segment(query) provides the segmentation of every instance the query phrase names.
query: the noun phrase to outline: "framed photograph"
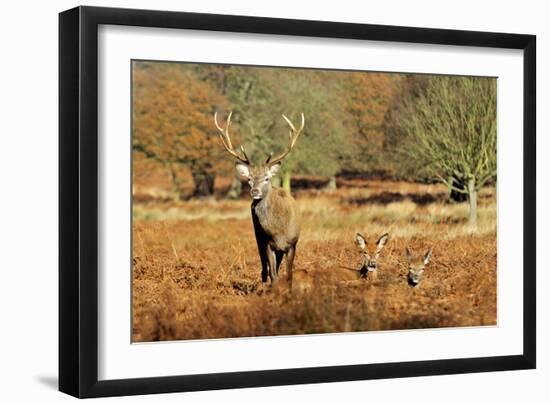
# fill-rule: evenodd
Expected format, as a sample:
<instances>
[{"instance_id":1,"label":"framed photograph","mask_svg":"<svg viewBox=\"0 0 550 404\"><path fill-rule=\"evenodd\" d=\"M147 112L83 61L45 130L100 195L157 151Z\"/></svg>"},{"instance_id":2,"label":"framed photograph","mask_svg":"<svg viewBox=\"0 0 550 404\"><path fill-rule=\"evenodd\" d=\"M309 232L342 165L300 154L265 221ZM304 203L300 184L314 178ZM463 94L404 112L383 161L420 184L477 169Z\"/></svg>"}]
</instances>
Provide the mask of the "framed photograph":
<instances>
[{"instance_id":1,"label":"framed photograph","mask_svg":"<svg viewBox=\"0 0 550 404\"><path fill-rule=\"evenodd\" d=\"M60 249L59 254L59 389L78 398L328 382L536 368L535 211L535 89L536 36L526 35L158 11L80 7L59 14Z\"/></svg>"}]
</instances>

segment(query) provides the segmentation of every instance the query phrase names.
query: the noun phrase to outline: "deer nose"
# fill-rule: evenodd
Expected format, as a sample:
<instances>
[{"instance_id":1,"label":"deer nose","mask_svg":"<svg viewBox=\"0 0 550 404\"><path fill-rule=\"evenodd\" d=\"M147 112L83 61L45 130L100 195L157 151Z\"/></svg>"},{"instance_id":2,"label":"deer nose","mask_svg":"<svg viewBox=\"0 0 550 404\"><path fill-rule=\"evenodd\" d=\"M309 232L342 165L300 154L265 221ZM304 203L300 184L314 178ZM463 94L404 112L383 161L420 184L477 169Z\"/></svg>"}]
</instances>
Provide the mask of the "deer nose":
<instances>
[{"instance_id":1,"label":"deer nose","mask_svg":"<svg viewBox=\"0 0 550 404\"><path fill-rule=\"evenodd\" d=\"M251 188L250 192L252 197L255 198L259 198L261 195L261 191L257 188Z\"/></svg>"},{"instance_id":2,"label":"deer nose","mask_svg":"<svg viewBox=\"0 0 550 404\"><path fill-rule=\"evenodd\" d=\"M409 285L414 287L418 285L419 281L417 278L410 277L408 280Z\"/></svg>"}]
</instances>

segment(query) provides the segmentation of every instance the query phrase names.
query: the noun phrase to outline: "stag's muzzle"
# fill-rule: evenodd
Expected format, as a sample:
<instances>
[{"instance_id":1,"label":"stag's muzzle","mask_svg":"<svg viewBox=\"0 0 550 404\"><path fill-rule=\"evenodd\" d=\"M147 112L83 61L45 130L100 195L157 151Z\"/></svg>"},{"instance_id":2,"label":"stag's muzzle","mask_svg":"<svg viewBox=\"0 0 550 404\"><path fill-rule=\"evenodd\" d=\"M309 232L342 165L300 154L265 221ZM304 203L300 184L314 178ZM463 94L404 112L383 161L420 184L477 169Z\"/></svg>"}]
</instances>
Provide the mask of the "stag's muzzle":
<instances>
[{"instance_id":1,"label":"stag's muzzle","mask_svg":"<svg viewBox=\"0 0 550 404\"><path fill-rule=\"evenodd\" d=\"M254 188L253 187L250 191L250 193L253 199L261 199L262 194L260 189Z\"/></svg>"}]
</instances>

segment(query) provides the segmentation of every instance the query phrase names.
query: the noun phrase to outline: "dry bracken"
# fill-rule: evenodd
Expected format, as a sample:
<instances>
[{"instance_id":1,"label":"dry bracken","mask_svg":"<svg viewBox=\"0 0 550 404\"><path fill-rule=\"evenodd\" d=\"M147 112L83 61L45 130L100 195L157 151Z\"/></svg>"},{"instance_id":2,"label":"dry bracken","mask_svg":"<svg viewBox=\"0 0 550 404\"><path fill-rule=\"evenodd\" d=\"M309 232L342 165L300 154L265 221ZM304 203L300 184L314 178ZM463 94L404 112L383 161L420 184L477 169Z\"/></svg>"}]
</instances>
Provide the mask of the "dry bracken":
<instances>
[{"instance_id":1,"label":"dry bracken","mask_svg":"<svg viewBox=\"0 0 550 404\"><path fill-rule=\"evenodd\" d=\"M467 212L462 205L449 204L435 197L442 189L432 186L373 182L360 186L342 186L332 194L320 195L307 191L299 192L297 198L304 216L300 248L294 264L294 291L290 293L282 281L276 291L262 290L259 272L261 266L249 213L248 201L173 202L151 203L134 206L132 285L133 325L133 340L137 342L167 340L303 334L315 333L492 325L496 324L496 225L494 189L484 189L481 195L477 229L467 225ZM388 231L391 235L378 262L378 276L362 279L356 275L363 262L353 241L358 228L374 236ZM433 253L420 285L414 289L408 285L406 247L420 254L433 246ZM384 217L384 204L375 202L376 196L397 189L408 195L432 195L431 202L424 204L407 199L388 203L403 204L406 211L402 216L396 206ZM374 198L366 202L346 202L355 198ZM147 211L156 211L155 216L147 217Z\"/></svg>"}]
</instances>

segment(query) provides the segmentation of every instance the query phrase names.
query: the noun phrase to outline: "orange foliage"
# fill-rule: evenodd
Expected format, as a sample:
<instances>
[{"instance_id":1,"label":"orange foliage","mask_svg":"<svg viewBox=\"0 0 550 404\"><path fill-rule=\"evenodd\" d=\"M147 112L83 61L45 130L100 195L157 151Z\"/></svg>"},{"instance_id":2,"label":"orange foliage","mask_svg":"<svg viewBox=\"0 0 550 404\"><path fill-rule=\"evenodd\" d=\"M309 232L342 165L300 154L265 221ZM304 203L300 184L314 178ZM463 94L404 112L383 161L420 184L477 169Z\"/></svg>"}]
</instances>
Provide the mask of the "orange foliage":
<instances>
[{"instance_id":1,"label":"orange foliage","mask_svg":"<svg viewBox=\"0 0 550 404\"><path fill-rule=\"evenodd\" d=\"M404 76L399 74L376 73L354 72L349 75L351 88L348 99L347 110L349 114L350 122L354 127L354 131L360 137L356 140L362 145L375 146L378 148L382 147L384 139L383 125L385 116L394 98L400 90L399 85Z\"/></svg>"},{"instance_id":2,"label":"orange foliage","mask_svg":"<svg viewBox=\"0 0 550 404\"><path fill-rule=\"evenodd\" d=\"M220 156L220 145L213 123L213 115L215 111L226 107L226 100L213 86L206 82L198 80L185 66L165 63L157 63L135 62L133 67L133 143L134 149L142 151L147 155L167 165L182 164L189 166L192 172L212 172Z\"/></svg>"}]
</instances>

